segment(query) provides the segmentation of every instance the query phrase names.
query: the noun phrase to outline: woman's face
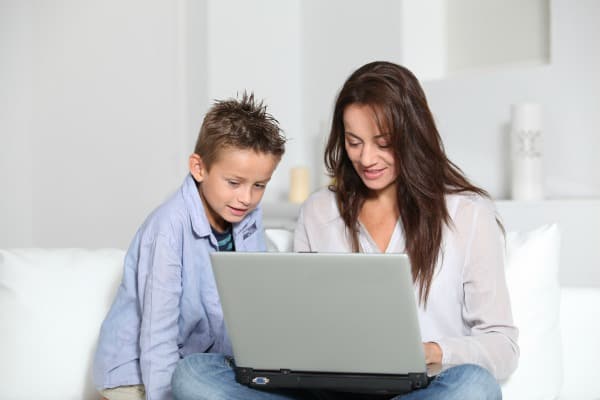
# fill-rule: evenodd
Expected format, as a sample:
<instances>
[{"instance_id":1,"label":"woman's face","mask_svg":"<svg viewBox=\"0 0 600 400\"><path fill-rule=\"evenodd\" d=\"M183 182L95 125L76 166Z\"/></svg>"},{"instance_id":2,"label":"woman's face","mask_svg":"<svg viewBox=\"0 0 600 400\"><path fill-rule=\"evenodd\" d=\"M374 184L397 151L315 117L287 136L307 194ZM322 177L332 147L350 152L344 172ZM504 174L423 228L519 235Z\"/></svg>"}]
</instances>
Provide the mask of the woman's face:
<instances>
[{"instance_id":1,"label":"woman's face","mask_svg":"<svg viewBox=\"0 0 600 400\"><path fill-rule=\"evenodd\" d=\"M377 123L375 112L369 105L351 104L344 109L343 120L345 135L345 149L356 171L366 186L373 191L382 191L389 188L394 188L398 174L396 172L394 155L391 146L389 132L381 132Z\"/></svg>"}]
</instances>

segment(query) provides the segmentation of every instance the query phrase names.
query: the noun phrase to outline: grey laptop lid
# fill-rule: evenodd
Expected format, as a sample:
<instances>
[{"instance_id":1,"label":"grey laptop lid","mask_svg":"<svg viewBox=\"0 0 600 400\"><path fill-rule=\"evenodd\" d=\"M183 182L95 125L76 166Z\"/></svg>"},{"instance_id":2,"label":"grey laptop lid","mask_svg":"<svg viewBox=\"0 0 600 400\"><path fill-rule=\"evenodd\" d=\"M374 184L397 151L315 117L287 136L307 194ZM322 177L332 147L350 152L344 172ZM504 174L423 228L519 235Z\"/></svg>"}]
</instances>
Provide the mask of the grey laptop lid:
<instances>
[{"instance_id":1,"label":"grey laptop lid","mask_svg":"<svg viewBox=\"0 0 600 400\"><path fill-rule=\"evenodd\" d=\"M216 252L211 254L211 259L229 336L232 343L236 365L261 370L322 371L343 373L398 374L425 372L426 368L408 257L403 254L269 253Z\"/></svg>"}]
</instances>

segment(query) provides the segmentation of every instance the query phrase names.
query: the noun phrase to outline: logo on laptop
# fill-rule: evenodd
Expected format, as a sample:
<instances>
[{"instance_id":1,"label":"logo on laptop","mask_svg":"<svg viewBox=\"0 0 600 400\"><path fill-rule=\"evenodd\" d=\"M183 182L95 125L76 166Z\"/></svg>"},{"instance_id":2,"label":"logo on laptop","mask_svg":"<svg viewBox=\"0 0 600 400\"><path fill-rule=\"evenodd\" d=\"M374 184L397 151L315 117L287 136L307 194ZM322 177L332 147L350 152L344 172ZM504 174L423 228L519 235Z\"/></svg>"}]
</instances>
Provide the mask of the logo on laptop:
<instances>
[{"instance_id":1,"label":"logo on laptop","mask_svg":"<svg viewBox=\"0 0 600 400\"><path fill-rule=\"evenodd\" d=\"M270 379L266 377L256 377L252 379L252 383L259 385L265 385L269 383L270 381Z\"/></svg>"}]
</instances>

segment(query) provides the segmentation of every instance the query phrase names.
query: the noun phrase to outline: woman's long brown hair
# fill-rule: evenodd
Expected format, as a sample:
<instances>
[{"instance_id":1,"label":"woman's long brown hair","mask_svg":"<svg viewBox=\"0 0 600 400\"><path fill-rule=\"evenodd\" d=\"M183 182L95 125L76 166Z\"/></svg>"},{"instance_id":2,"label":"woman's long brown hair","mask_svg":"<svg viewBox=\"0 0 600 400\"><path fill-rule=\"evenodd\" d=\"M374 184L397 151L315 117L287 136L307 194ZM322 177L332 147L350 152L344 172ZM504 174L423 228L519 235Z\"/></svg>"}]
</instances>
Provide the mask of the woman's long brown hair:
<instances>
[{"instance_id":1,"label":"woman's long brown hair","mask_svg":"<svg viewBox=\"0 0 600 400\"><path fill-rule=\"evenodd\" d=\"M354 253L359 251L358 230L358 216L369 191L356 172L345 150L345 133L343 121L343 114L346 107L352 104L368 105L374 110L381 133L389 133L397 172L397 202L402 225L405 235L406 250L411 261L413 281L418 285L420 302L426 305L436 264L440 253L443 225L451 223L444 195L451 193L470 192L489 197L486 191L471 184L460 169L446 157L442 141L427 103L425 95L417 79L408 69L392 63L379 61L364 65L353 73L344 84L336 100L330 134L325 152L325 164L330 176L335 179L329 189L334 191L341 216L349 232Z\"/></svg>"}]
</instances>

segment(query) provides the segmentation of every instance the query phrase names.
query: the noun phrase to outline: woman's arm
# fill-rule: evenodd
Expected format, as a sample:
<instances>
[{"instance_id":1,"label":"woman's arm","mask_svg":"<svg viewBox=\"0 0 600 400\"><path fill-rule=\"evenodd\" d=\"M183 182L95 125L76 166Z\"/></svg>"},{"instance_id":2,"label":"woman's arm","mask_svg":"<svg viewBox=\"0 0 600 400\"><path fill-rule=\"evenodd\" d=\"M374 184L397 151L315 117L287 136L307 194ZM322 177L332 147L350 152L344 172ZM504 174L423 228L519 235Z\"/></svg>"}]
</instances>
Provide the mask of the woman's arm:
<instances>
[{"instance_id":1,"label":"woman's arm","mask_svg":"<svg viewBox=\"0 0 600 400\"><path fill-rule=\"evenodd\" d=\"M504 238L501 230L497 223L493 209L480 204L473 208L473 212L462 216L463 220L456 225L468 221L470 228L466 236L465 261L462 278L464 295L462 310L462 317L465 324L470 330L470 335L466 336L446 338L437 341L442 351L442 363L447 364L455 364L474 363L485 367L499 380L507 378L517 366L519 351L517 343L518 331L513 322L510 301L504 271Z\"/></svg>"}]
</instances>

